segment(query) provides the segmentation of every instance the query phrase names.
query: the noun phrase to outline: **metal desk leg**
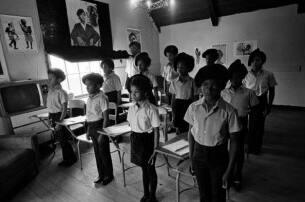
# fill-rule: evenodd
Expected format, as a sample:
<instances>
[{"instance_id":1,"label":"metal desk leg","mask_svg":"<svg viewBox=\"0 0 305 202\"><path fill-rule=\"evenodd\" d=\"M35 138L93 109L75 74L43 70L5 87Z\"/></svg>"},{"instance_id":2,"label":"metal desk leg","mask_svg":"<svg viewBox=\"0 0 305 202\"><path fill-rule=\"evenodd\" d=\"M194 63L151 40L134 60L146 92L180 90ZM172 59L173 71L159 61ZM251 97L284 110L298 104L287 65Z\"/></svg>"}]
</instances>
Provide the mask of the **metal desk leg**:
<instances>
[{"instance_id":1,"label":"metal desk leg","mask_svg":"<svg viewBox=\"0 0 305 202\"><path fill-rule=\"evenodd\" d=\"M125 152L123 152L122 157L121 163L122 167L123 180L123 184L125 188L126 186L125 171L124 162L124 160Z\"/></svg>"},{"instance_id":2,"label":"metal desk leg","mask_svg":"<svg viewBox=\"0 0 305 202\"><path fill-rule=\"evenodd\" d=\"M180 202L180 172L178 172L176 176L176 196L177 202Z\"/></svg>"}]
</instances>

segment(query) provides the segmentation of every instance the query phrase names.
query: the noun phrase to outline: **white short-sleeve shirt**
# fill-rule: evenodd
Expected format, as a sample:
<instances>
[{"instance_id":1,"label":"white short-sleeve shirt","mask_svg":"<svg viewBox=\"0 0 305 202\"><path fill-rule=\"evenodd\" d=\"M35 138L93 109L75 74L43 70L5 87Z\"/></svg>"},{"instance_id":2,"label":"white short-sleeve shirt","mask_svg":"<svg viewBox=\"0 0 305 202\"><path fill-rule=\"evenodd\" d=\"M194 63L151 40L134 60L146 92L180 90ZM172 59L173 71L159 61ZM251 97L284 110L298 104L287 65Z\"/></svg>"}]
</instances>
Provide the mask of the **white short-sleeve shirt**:
<instances>
[{"instance_id":1,"label":"white short-sleeve shirt","mask_svg":"<svg viewBox=\"0 0 305 202\"><path fill-rule=\"evenodd\" d=\"M102 119L103 117L103 112L104 112L109 108L109 104L107 96L101 91L100 92L94 95L89 95L86 106L86 116L87 122L94 122Z\"/></svg>"},{"instance_id":2,"label":"white short-sleeve shirt","mask_svg":"<svg viewBox=\"0 0 305 202\"><path fill-rule=\"evenodd\" d=\"M129 123L132 131L135 132L139 133L152 132L153 128L159 127L160 125L160 121L159 117L158 108L154 105L149 102L150 101L146 101L139 106L135 104L129 108L127 118L127 120Z\"/></svg>"},{"instance_id":3,"label":"white short-sleeve shirt","mask_svg":"<svg viewBox=\"0 0 305 202\"><path fill-rule=\"evenodd\" d=\"M239 118L240 117L246 117L248 114L250 110L250 108L254 106L259 104L259 101L254 91L246 88L243 86L238 87L240 88L235 89L232 87L227 88L222 91L221 94L222 98L227 102L229 103L237 110Z\"/></svg>"},{"instance_id":4,"label":"white short-sleeve shirt","mask_svg":"<svg viewBox=\"0 0 305 202\"><path fill-rule=\"evenodd\" d=\"M213 146L220 145L226 142L229 137L229 134L241 131L241 126L239 122L236 110L228 103L221 98L217 102L213 108L208 112L205 106L206 105L203 97L201 99L191 104L188 109L183 119L191 125L191 132L193 136L195 141L200 144L206 146Z\"/></svg>"},{"instance_id":5,"label":"white short-sleeve shirt","mask_svg":"<svg viewBox=\"0 0 305 202\"><path fill-rule=\"evenodd\" d=\"M172 64L171 63L167 63L169 64L165 65L161 71L162 78L163 76L166 81L170 82L176 79L177 77L178 79L179 74L175 71Z\"/></svg>"},{"instance_id":6,"label":"white short-sleeve shirt","mask_svg":"<svg viewBox=\"0 0 305 202\"><path fill-rule=\"evenodd\" d=\"M275 87L277 84L276 80L273 73L263 69L255 75L253 71L251 69L248 73L244 79L243 82L246 88L253 90L254 90L257 96L260 96L265 93L269 90L269 88Z\"/></svg>"},{"instance_id":7,"label":"white short-sleeve shirt","mask_svg":"<svg viewBox=\"0 0 305 202\"><path fill-rule=\"evenodd\" d=\"M62 112L64 104L68 102L68 96L67 92L62 89L61 85L58 85L53 88L49 88L48 94L47 97L47 108L49 113L57 113Z\"/></svg>"},{"instance_id":8,"label":"white short-sleeve shirt","mask_svg":"<svg viewBox=\"0 0 305 202\"><path fill-rule=\"evenodd\" d=\"M122 89L122 87L120 79L118 75L117 75L113 72L108 75L104 75L104 82L102 88L103 92L106 93L114 91L121 91Z\"/></svg>"},{"instance_id":9,"label":"white short-sleeve shirt","mask_svg":"<svg viewBox=\"0 0 305 202\"><path fill-rule=\"evenodd\" d=\"M126 61L126 66L125 71L127 74L129 78L137 74L139 74L139 69L136 65L135 63L135 59L137 55L133 57L131 55Z\"/></svg>"},{"instance_id":10,"label":"white short-sleeve shirt","mask_svg":"<svg viewBox=\"0 0 305 202\"><path fill-rule=\"evenodd\" d=\"M195 93L196 92L194 80L189 76L188 76L186 81L182 82L179 77L170 83L169 91L171 94L175 94L175 98L177 99L181 99L185 100L192 99L192 95L193 97Z\"/></svg>"},{"instance_id":11,"label":"white short-sleeve shirt","mask_svg":"<svg viewBox=\"0 0 305 202\"><path fill-rule=\"evenodd\" d=\"M142 72L142 76L143 75L149 78L153 86L153 88L158 87L158 85L155 75L152 74L148 71L144 71L146 72Z\"/></svg>"}]
</instances>

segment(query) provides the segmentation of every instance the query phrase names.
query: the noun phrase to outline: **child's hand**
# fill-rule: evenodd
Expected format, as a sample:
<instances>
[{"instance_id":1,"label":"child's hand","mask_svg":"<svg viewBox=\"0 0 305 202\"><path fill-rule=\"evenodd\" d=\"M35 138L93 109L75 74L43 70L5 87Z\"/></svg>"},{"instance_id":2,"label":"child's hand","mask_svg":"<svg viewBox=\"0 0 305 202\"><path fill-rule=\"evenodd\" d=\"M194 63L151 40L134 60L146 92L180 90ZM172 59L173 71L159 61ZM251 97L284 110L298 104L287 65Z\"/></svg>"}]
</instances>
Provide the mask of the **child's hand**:
<instances>
[{"instance_id":1,"label":"child's hand","mask_svg":"<svg viewBox=\"0 0 305 202\"><path fill-rule=\"evenodd\" d=\"M228 185L229 173L226 171L223 176L222 179L222 187L223 189L227 189L228 187Z\"/></svg>"},{"instance_id":2,"label":"child's hand","mask_svg":"<svg viewBox=\"0 0 305 202\"><path fill-rule=\"evenodd\" d=\"M87 140L91 140L91 137L87 134L86 133L86 138Z\"/></svg>"},{"instance_id":3,"label":"child's hand","mask_svg":"<svg viewBox=\"0 0 305 202\"><path fill-rule=\"evenodd\" d=\"M148 164L153 165L154 163L155 152L154 152L149 159Z\"/></svg>"}]
</instances>

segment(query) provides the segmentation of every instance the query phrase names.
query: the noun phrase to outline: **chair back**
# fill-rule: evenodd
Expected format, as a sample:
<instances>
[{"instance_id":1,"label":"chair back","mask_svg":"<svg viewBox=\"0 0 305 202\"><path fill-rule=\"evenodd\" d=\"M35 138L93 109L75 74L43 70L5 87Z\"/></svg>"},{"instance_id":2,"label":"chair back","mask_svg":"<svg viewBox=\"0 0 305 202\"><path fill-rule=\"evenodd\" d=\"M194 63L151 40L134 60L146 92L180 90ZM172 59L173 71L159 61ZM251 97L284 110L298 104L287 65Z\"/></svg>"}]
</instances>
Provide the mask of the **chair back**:
<instances>
[{"instance_id":1,"label":"chair back","mask_svg":"<svg viewBox=\"0 0 305 202\"><path fill-rule=\"evenodd\" d=\"M72 117L81 115L85 115L85 109L86 105L85 101L78 99L72 99L74 100L69 100L68 103L68 107L70 111L70 117Z\"/></svg>"},{"instance_id":2,"label":"chair back","mask_svg":"<svg viewBox=\"0 0 305 202\"><path fill-rule=\"evenodd\" d=\"M110 108L109 112L110 110L109 115L109 120L115 121L114 122L114 124L117 124L118 112L118 108L117 104L113 102L109 102L109 110Z\"/></svg>"}]
</instances>

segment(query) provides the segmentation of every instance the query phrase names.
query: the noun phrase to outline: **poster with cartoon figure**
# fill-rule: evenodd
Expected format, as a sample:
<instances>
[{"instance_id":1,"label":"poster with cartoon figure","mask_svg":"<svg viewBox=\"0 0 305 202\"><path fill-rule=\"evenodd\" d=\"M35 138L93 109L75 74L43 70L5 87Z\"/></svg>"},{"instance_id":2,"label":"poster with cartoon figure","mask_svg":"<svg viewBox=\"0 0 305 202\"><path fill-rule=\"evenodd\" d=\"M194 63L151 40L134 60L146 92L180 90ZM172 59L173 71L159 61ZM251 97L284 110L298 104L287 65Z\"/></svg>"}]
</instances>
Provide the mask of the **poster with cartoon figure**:
<instances>
[{"instance_id":1,"label":"poster with cartoon figure","mask_svg":"<svg viewBox=\"0 0 305 202\"><path fill-rule=\"evenodd\" d=\"M35 31L34 33L32 18L30 17L13 16L7 15L0 15L1 23L4 31L5 41L9 52L18 52L37 51L37 42L35 36Z\"/></svg>"}]
</instances>

